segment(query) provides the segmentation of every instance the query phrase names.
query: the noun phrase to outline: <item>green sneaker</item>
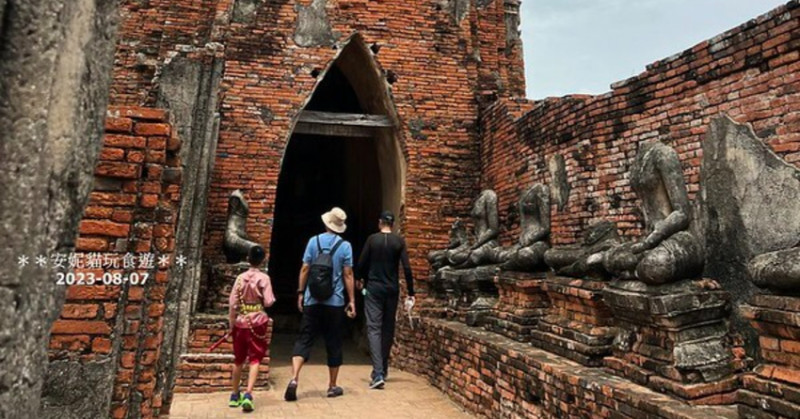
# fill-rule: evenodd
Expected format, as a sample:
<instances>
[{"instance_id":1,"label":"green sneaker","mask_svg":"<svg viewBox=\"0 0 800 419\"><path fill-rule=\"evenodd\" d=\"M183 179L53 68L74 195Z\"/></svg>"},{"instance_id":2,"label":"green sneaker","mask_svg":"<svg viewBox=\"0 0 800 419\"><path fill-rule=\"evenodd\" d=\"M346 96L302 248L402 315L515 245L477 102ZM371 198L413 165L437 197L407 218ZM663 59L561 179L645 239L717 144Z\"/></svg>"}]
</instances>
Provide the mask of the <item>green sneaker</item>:
<instances>
[{"instance_id":1,"label":"green sneaker","mask_svg":"<svg viewBox=\"0 0 800 419\"><path fill-rule=\"evenodd\" d=\"M254 403L251 394L247 393L246 392L241 400L241 405L243 412L252 412L254 409Z\"/></svg>"},{"instance_id":2,"label":"green sneaker","mask_svg":"<svg viewBox=\"0 0 800 419\"><path fill-rule=\"evenodd\" d=\"M243 397L244 396L240 393L232 393L230 396L229 403L229 407L234 408L240 407L242 403Z\"/></svg>"}]
</instances>

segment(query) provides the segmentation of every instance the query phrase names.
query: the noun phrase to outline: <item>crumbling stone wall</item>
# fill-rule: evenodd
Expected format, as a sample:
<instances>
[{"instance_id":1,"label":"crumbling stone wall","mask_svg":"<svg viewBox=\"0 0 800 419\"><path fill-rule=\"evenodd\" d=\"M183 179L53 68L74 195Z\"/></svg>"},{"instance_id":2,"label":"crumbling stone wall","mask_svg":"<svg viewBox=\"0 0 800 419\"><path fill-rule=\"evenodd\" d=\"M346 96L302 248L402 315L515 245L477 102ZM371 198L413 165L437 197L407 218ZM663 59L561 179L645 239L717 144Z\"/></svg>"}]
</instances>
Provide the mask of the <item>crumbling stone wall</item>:
<instances>
[{"instance_id":1,"label":"crumbling stone wall","mask_svg":"<svg viewBox=\"0 0 800 419\"><path fill-rule=\"evenodd\" d=\"M47 363L46 350L50 326L57 316L63 301L63 291L55 286L54 270L47 266L18 264L18 258L67 252L73 249L79 218L92 184L92 173L100 142L107 100L118 5L116 1L70 0L1 0L0 5L0 151L0 283L0 362L3 366L0 376L0 418L39 417L39 396Z\"/></svg>"},{"instance_id":2,"label":"crumbling stone wall","mask_svg":"<svg viewBox=\"0 0 800 419\"><path fill-rule=\"evenodd\" d=\"M476 416L491 418L505 417L560 418L566 417L632 419L648 418L681 419L695 419L717 417L736 418L735 407L707 407L693 406L612 375L601 368L584 367L562 357L491 332L469 327L461 323L436 319L422 319L413 323L413 329L405 319L399 323L398 344L394 349L392 360L393 364L424 377L428 377L431 383Z\"/></svg>"},{"instance_id":3,"label":"crumbling stone wall","mask_svg":"<svg viewBox=\"0 0 800 419\"><path fill-rule=\"evenodd\" d=\"M695 198L700 188L702 145L713 119L724 112L739 123L749 123L764 142L787 162L800 166L800 120L798 88L800 81L799 27L800 3L792 1L783 6L681 53L650 65L644 73L613 85L610 92L596 96L572 96L535 101L501 100L482 114L483 135L481 140L482 186L497 190L501 210L513 207L521 190L537 182L552 183L548 163L553 156L563 156L571 189L565 208L554 208L551 220L551 242L556 245L574 243L591 223L604 219L615 220L621 235L635 238L642 234L642 220L637 199L630 187L629 170L639 143L650 140L664 141L677 151L682 163L690 197ZM735 306L746 300L754 288L744 276L744 259L737 271L742 275L733 275L721 251L709 254L705 275L719 281L736 298ZM513 220L504 219L503 241L510 242L517 232ZM736 330L747 330L746 322L737 314L733 320ZM751 336L748 352L755 356L754 340ZM703 235L713 241L715 234ZM698 227L703 217L697 214ZM501 211L504 218L511 212Z\"/></svg>"},{"instance_id":4,"label":"crumbling stone wall","mask_svg":"<svg viewBox=\"0 0 800 419\"><path fill-rule=\"evenodd\" d=\"M61 290L66 289L66 302L59 318L53 325L49 348L50 363L43 393L44 417L76 418L97 417L130 418L157 417L162 402L155 390L161 376L157 375L159 356L162 344L166 293L170 266L177 270L174 259L175 235L182 174L179 154L181 142L174 134L165 111L151 108L111 107L106 120L106 133L98 162L94 170L95 180L93 190L79 226L75 260L63 262L75 264L74 272L85 282L62 285ZM127 282L119 283L103 276L113 274L129 278ZM126 263L126 256L135 258ZM96 280L92 285L90 275Z\"/></svg>"}]
</instances>

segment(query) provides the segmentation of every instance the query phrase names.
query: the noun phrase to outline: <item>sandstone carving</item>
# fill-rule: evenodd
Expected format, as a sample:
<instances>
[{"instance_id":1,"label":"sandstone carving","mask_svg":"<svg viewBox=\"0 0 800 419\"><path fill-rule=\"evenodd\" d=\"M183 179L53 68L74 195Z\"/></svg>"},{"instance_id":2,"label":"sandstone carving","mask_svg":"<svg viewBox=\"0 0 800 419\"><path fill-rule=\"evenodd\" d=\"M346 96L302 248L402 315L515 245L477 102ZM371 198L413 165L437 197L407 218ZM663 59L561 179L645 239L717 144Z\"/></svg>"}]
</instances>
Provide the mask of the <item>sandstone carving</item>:
<instances>
[{"instance_id":1,"label":"sandstone carving","mask_svg":"<svg viewBox=\"0 0 800 419\"><path fill-rule=\"evenodd\" d=\"M474 225L474 229L475 241L470 248L469 252L457 253L453 255L453 262L470 266L478 266L495 263L497 262L497 249L499 246L497 239L499 232L498 199L496 193L492 190L484 190L479 196L474 205L471 214Z\"/></svg>"},{"instance_id":2,"label":"sandstone carving","mask_svg":"<svg viewBox=\"0 0 800 419\"><path fill-rule=\"evenodd\" d=\"M761 287L790 292L800 293L800 247L789 249L763 254L758 256L751 261L748 266L748 272L754 284Z\"/></svg>"},{"instance_id":3,"label":"sandstone carving","mask_svg":"<svg viewBox=\"0 0 800 419\"><path fill-rule=\"evenodd\" d=\"M521 216L520 227L521 231L518 243L509 248L503 249L498 251L497 261L502 263L503 270L532 271L544 267L544 255L549 246L547 242L550 232L550 207L549 188L541 184L536 184L524 193L519 202L519 212Z\"/></svg>"},{"instance_id":4,"label":"sandstone carving","mask_svg":"<svg viewBox=\"0 0 800 419\"><path fill-rule=\"evenodd\" d=\"M691 209L680 163L676 152L668 146L659 142L649 142L640 145L640 149L631 169L631 186L640 199L647 234L642 240L617 246L606 253L603 264L607 270L622 279L637 279L647 284L656 285L670 283L678 280L698 277L702 272L704 259L702 247L695 236L689 230L691 222Z\"/></svg>"},{"instance_id":5,"label":"sandstone carving","mask_svg":"<svg viewBox=\"0 0 800 419\"><path fill-rule=\"evenodd\" d=\"M237 263L243 261L249 253L250 249L258 244L248 239L246 232L246 223L249 212L249 207L241 191L237 190L230 195L228 203L228 214L226 230L224 236L223 249L227 263Z\"/></svg>"},{"instance_id":6,"label":"sandstone carving","mask_svg":"<svg viewBox=\"0 0 800 419\"><path fill-rule=\"evenodd\" d=\"M469 250L470 246L468 232L462 220L458 219L452 225L450 231L450 240L446 249L441 250L431 251L428 256L428 260L433 270L437 271L443 267L452 265L451 260L453 254L460 254Z\"/></svg>"},{"instance_id":7,"label":"sandstone carving","mask_svg":"<svg viewBox=\"0 0 800 419\"><path fill-rule=\"evenodd\" d=\"M578 278L607 279L608 273L603 265L603 252L615 247L621 243L616 226L613 222L604 220L590 226L584 234L582 243L575 245L561 246L550 249L545 252L544 257L545 263L560 275Z\"/></svg>"}]
</instances>

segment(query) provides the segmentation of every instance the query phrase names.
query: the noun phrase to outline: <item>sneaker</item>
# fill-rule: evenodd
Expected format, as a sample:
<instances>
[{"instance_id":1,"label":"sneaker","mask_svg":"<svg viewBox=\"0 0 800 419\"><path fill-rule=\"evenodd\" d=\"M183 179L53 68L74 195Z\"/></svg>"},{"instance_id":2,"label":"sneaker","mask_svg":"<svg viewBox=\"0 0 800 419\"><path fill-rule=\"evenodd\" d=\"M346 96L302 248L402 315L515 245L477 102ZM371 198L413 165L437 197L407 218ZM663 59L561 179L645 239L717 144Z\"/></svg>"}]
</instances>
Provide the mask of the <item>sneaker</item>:
<instances>
[{"instance_id":1,"label":"sneaker","mask_svg":"<svg viewBox=\"0 0 800 419\"><path fill-rule=\"evenodd\" d=\"M295 380L291 380L287 386L284 396L285 401L296 401L297 399L296 390L297 392L297 381Z\"/></svg>"},{"instance_id":2,"label":"sneaker","mask_svg":"<svg viewBox=\"0 0 800 419\"><path fill-rule=\"evenodd\" d=\"M338 386L328 388L327 397L331 398L336 397L343 396L344 392L342 388Z\"/></svg>"},{"instance_id":3,"label":"sneaker","mask_svg":"<svg viewBox=\"0 0 800 419\"><path fill-rule=\"evenodd\" d=\"M229 407L234 408L240 407L243 399L243 395L240 393L232 393L230 396L229 403Z\"/></svg>"},{"instance_id":4,"label":"sneaker","mask_svg":"<svg viewBox=\"0 0 800 419\"><path fill-rule=\"evenodd\" d=\"M379 375L375 376L369 385L370 389L383 389L385 384L385 380L384 380L383 376Z\"/></svg>"},{"instance_id":5,"label":"sneaker","mask_svg":"<svg viewBox=\"0 0 800 419\"><path fill-rule=\"evenodd\" d=\"M254 405L252 395L249 393L245 393L242 399L241 404L241 405L243 412L252 412L254 409Z\"/></svg>"}]
</instances>

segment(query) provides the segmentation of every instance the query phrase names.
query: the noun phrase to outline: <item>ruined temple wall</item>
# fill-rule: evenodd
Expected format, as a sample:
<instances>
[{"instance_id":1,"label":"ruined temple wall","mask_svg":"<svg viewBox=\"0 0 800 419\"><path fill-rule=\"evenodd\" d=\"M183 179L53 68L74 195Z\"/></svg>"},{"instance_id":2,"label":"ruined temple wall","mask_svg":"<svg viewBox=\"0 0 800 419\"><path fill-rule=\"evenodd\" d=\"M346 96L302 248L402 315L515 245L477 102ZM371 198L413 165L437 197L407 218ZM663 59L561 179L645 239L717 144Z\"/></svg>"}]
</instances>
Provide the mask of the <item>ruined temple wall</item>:
<instances>
[{"instance_id":1,"label":"ruined temple wall","mask_svg":"<svg viewBox=\"0 0 800 419\"><path fill-rule=\"evenodd\" d=\"M446 242L447 228L456 216L466 213L478 182L478 110L481 103L487 103L499 96L524 95L524 72L519 31L519 2L514 0L416 0L404 2L329 1L311 0L299 2L250 0L152 1L129 0L125 1L111 94L111 104L181 106L181 96L163 93L162 84L179 56L206 61L211 54L224 62L220 87L208 93L219 97L220 127L209 191L204 255L213 263L221 259L220 249L229 192L241 187L251 204L248 232L262 245L269 246L280 165L295 119L348 37L357 31L367 44L381 47L375 58L392 82L390 88L400 121L400 138L407 161L405 204L405 227L416 273L421 276L428 270L422 255ZM178 114L177 126L186 124Z\"/></svg>"},{"instance_id":2,"label":"ruined temple wall","mask_svg":"<svg viewBox=\"0 0 800 419\"><path fill-rule=\"evenodd\" d=\"M638 201L629 184L629 169L641 141L659 139L676 149L681 160L690 195L694 199L699 189L702 144L712 118L724 112L740 123L751 123L758 136L787 161L800 166L800 19L800 4L792 2L681 53L650 65L644 73L613 85L610 92L597 96L571 96L538 101L500 100L482 115L483 132L481 147L482 187L495 188L500 199L501 219L505 226L502 238L505 243L513 240L516 228L513 217L509 220L509 210L518 199L520 191L537 182L552 184L547 164L554 154L564 156L570 192L567 206L552 213L552 244L574 243L592 222L607 218L616 221L621 234L635 238L642 234L642 220L637 208ZM517 119L519 110L528 108L532 109Z\"/></svg>"},{"instance_id":3,"label":"ruined temple wall","mask_svg":"<svg viewBox=\"0 0 800 419\"><path fill-rule=\"evenodd\" d=\"M162 401L155 389L159 386L157 372L159 354L162 349L165 301L170 266L174 263L175 227L180 199L182 171L178 155L181 145L170 125L167 112L158 109L134 107L111 107L108 112L103 143L94 173L95 183L81 221L74 256L64 255L57 270L62 273L74 270L75 277L53 278L62 281L66 291L66 300L59 318L53 325L49 345L49 365L43 392L43 417L152 417L157 415ZM58 259L53 254L50 261L55 264Z\"/></svg>"}]
</instances>

